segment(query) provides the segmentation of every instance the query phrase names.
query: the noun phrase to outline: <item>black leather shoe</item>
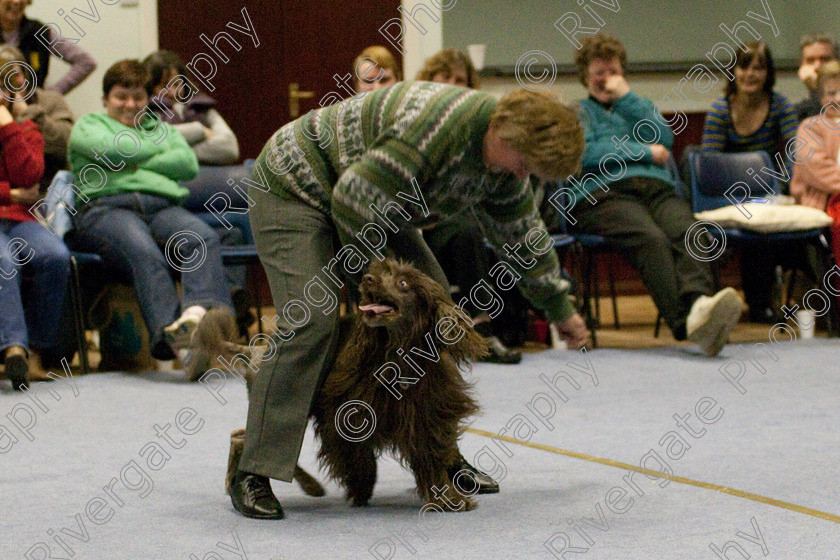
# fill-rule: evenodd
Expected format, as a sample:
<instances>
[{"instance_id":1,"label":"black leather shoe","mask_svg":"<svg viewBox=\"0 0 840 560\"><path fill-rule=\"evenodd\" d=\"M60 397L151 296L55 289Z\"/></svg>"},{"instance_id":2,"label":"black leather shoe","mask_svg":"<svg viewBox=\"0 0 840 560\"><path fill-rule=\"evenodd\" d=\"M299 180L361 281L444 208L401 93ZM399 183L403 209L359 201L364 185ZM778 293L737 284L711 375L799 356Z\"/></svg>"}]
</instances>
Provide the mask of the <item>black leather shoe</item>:
<instances>
[{"instance_id":1,"label":"black leather shoe","mask_svg":"<svg viewBox=\"0 0 840 560\"><path fill-rule=\"evenodd\" d=\"M494 336L487 337L489 345L489 353L479 360L486 363L509 364L517 364L521 362L522 356L520 352L510 349L504 345L498 337Z\"/></svg>"},{"instance_id":2,"label":"black leather shoe","mask_svg":"<svg viewBox=\"0 0 840 560\"><path fill-rule=\"evenodd\" d=\"M28 375L29 371L28 364L25 357L21 355L16 355L5 359L5 370L6 376L12 383L13 389L17 391L25 391L28 387Z\"/></svg>"},{"instance_id":3,"label":"black leather shoe","mask_svg":"<svg viewBox=\"0 0 840 560\"><path fill-rule=\"evenodd\" d=\"M465 471L470 474L466 476L463 474L459 476L457 482L453 480L456 490L466 495L479 494L494 494L499 492L499 484L490 476L478 470L466 461L463 455L459 455L459 461L446 471L451 481L459 471ZM478 484L478 489L476 493L474 484Z\"/></svg>"},{"instance_id":4,"label":"black leather shoe","mask_svg":"<svg viewBox=\"0 0 840 560\"><path fill-rule=\"evenodd\" d=\"M231 483L230 495L232 504L235 510L247 517L258 519L284 519L283 509L273 493L268 478L260 475L237 471Z\"/></svg>"}]
</instances>

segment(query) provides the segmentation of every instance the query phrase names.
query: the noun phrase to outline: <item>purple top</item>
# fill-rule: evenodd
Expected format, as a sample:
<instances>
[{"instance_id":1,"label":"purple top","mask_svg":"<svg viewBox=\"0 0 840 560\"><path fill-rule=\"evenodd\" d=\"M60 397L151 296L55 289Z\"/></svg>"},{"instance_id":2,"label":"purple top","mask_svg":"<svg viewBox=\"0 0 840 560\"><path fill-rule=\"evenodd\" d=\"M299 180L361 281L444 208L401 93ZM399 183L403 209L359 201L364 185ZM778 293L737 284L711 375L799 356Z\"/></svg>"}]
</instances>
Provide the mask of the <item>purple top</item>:
<instances>
[{"instance_id":1,"label":"purple top","mask_svg":"<svg viewBox=\"0 0 840 560\"><path fill-rule=\"evenodd\" d=\"M55 42L54 30L50 28L50 41L63 60L71 65L69 71L51 87L45 89L57 91L62 94L66 94L73 89L96 69L96 61L89 53L80 47L65 41ZM8 44L19 48L19 32L17 29L12 31L3 31L3 37Z\"/></svg>"}]
</instances>

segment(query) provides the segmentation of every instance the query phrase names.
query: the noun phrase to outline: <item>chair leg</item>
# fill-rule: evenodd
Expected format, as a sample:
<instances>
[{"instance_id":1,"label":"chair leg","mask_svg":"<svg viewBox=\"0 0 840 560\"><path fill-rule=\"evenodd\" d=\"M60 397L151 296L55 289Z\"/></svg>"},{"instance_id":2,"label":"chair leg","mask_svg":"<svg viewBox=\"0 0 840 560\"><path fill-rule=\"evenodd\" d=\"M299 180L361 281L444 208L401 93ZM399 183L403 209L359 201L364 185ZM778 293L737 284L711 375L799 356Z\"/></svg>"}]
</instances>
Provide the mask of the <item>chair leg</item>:
<instances>
[{"instance_id":1,"label":"chair leg","mask_svg":"<svg viewBox=\"0 0 840 560\"><path fill-rule=\"evenodd\" d=\"M592 303L592 280L594 276L593 271L593 256L591 252L588 252L580 248L581 286L583 293L582 299L584 318L589 329L592 335L593 347L597 348L597 337L596 332L598 327L597 320L593 314Z\"/></svg>"},{"instance_id":2,"label":"chair leg","mask_svg":"<svg viewBox=\"0 0 840 560\"><path fill-rule=\"evenodd\" d=\"M657 316L656 320L654 333L654 337L657 338L659 337L661 327L662 319L661 313L658 313Z\"/></svg>"},{"instance_id":3,"label":"chair leg","mask_svg":"<svg viewBox=\"0 0 840 560\"><path fill-rule=\"evenodd\" d=\"M89 373L89 366L87 342L85 338L84 319L84 312L82 303L80 281L78 271L78 266L75 257L70 256L70 294L75 326L76 339L82 371L85 375Z\"/></svg>"},{"instance_id":4,"label":"chair leg","mask_svg":"<svg viewBox=\"0 0 840 560\"><path fill-rule=\"evenodd\" d=\"M619 314L618 316L617 298L613 270L612 256L610 254L608 262L608 280L611 293L612 305L614 316L614 327L617 331L620 329Z\"/></svg>"},{"instance_id":5,"label":"chair leg","mask_svg":"<svg viewBox=\"0 0 840 560\"><path fill-rule=\"evenodd\" d=\"M595 320L600 328L600 319L601 315L600 310L600 285L598 275L598 254L593 254L591 258L592 267L591 268L591 277L593 284L593 291L595 306Z\"/></svg>"}]
</instances>

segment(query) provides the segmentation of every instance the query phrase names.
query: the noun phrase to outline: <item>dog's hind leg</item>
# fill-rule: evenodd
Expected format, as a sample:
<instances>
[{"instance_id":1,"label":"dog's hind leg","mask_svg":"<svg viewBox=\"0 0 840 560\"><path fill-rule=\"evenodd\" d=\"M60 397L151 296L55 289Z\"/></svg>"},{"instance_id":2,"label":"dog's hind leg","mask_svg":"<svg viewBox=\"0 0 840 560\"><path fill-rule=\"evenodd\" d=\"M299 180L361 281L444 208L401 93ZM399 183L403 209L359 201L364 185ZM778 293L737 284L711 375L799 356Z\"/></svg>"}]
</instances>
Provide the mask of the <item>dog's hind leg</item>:
<instances>
[{"instance_id":1,"label":"dog's hind leg","mask_svg":"<svg viewBox=\"0 0 840 560\"><path fill-rule=\"evenodd\" d=\"M305 493L310 496L317 497L322 497L326 493L322 485L311 475L298 465L295 465L294 479Z\"/></svg>"}]
</instances>

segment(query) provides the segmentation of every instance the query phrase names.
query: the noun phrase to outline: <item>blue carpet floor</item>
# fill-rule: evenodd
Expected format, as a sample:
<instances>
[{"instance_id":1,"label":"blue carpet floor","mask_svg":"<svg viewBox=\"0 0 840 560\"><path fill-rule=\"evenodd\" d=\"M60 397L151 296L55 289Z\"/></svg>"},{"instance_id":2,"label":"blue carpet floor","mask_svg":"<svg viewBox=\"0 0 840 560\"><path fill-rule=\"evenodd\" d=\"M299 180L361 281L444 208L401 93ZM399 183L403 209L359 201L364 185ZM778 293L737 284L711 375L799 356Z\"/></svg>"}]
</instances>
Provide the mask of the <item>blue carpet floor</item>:
<instances>
[{"instance_id":1,"label":"blue carpet floor","mask_svg":"<svg viewBox=\"0 0 840 560\"><path fill-rule=\"evenodd\" d=\"M831 339L783 344L728 346L718 358L705 358L684 347L649 350L595 350L586 354L552 351L526 355L521 366L476 365L471 374L483 409L461 441L463 455L501 480L501 494L478 497L479 508L469 513L419 515L421 503L413 491L413 478L392 459L380 460L379 481L370 508L351 509L332 483L325 498L307 498L295 485L273 483L288 517L282 521L254 521L235 514L223 486L230 430L244 426L247 405L244 387L233 378L213 396L206 386L184 382L179 372L95 374L45 385L27 394L13 393L7 381L0 384L0 492L2 503L0 558L267 560L330 559L642 559L761 558L837 560L840 551L840 343ZM305 441L301 463L315 474L312 434Z\"/></svg>"}]
</instances>

